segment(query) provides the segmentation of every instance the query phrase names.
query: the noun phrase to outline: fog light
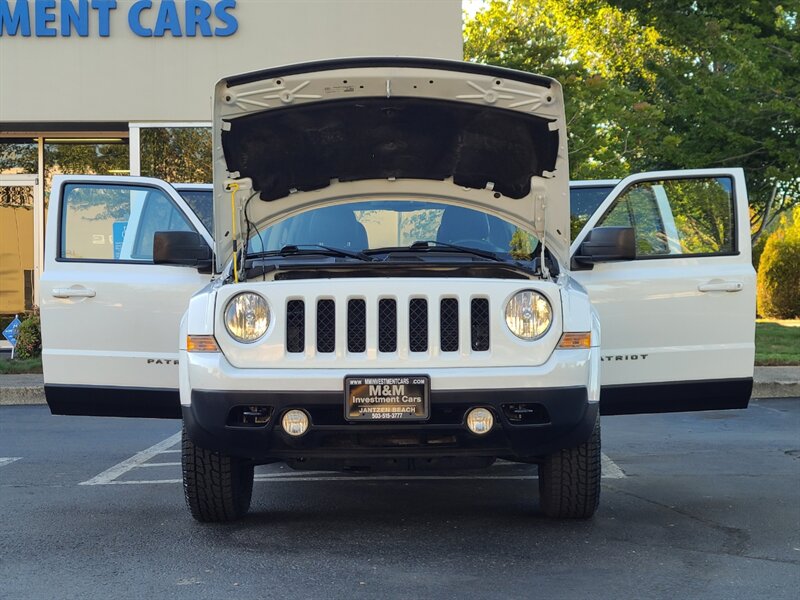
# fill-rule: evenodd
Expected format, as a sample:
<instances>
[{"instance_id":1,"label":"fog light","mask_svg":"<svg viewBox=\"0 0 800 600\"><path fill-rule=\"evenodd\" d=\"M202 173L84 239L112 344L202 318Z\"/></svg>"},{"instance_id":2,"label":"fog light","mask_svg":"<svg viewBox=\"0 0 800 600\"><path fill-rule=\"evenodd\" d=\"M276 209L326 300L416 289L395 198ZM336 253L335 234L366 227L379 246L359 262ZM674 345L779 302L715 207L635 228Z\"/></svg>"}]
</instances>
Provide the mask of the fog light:
<instances>
[{"instance_id":1,"label":"fog light","mask_svg":"<svg viewBox=\"0 0 800 600\"><path fill-rule=\"evenodd\" d=\"M493 415L491 411L485 408L476 408L469 411L466 418L467 426L471 432L477 435L482 435L487 433L492 429L494 421Z\"/></svg>"},{"instance_id":2,"label":"fog light","mask_svg":"<svg viewBox=\"0 0 800 600\"><path fill-rule=\"evenodd\" d=\"M288 411L283 415L281 423L285 432L292 436L302 436L307 430L309 426L309 417L303 410L293 409Z\"/></svg>"}]
</instances>

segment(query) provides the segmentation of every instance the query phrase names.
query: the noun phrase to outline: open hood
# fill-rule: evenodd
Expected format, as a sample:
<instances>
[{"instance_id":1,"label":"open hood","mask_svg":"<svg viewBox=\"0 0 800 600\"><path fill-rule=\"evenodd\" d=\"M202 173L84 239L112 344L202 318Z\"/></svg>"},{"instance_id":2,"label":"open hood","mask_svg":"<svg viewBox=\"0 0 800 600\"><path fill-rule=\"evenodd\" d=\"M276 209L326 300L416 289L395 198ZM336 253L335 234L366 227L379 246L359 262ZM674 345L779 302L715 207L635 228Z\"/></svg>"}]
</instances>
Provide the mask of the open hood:
<instances>
[{"instance_id":1,"label":"open hood","mask_svg":"<svg viewBox=\"0 0 800 600\"><path fill-rule=\"evenodd\" d=\"M214 189L215 235L218 273L232 256L234 231L238 237L245 227L244 209L250 221L261 228L289 215L326 204L335 204L356 198L431 199L486 211L534 231L562 263L566 262L569 245L569 200L564 109L560 85L553 79L527 73L463 62L413 58L361 58L305 63L222 79L216 86L214 106Z\"/></svg>"}]
</instances>

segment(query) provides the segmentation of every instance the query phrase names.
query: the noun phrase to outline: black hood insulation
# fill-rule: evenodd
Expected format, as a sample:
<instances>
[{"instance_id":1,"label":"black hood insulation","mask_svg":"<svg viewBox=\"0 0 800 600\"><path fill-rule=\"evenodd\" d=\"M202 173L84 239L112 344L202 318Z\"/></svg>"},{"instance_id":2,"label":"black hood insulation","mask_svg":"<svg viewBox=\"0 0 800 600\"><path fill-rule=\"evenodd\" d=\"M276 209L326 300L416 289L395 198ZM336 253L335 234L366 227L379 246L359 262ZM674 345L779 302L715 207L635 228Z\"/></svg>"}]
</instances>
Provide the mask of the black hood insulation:
<instances>
[{"instance_id":1,"label":"black hood insulation","mask_svg":"<svg viewBox=\"0 0 800 600\"><path fill-rule=\"evenodd\" d=\"M292 190L309 191L329 187L331 180L348 181L388 178L442 180L452 177L456 185L477 189L493 184L492 190L515 200L529 194L531 177L555 170L559 141L558 131L549 131L549 119L515 111L439 99L398 97L394 98L371 97L317 102L259 112L229 120L230 131L222 131L222 140L228 171L251 179L262 200L274 200L288 196Z\"/></svg>"}]
</instances>

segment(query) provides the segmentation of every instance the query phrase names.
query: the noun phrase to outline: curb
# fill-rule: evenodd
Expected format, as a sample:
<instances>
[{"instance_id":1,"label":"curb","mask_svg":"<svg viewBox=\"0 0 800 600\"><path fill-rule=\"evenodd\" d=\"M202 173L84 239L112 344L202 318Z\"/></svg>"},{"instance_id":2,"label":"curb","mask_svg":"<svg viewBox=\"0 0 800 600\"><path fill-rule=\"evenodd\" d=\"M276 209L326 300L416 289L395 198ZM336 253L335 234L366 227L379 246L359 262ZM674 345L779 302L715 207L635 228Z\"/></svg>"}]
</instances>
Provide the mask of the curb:
<instances>
[{"instance_id":1,"label":"curb","mask_svg":"<svg viewBox=\"0 0 800 600\"><path fill-rule=\"evenodd\" d=\"M786 398L800 397L800 382L788 382L775 381L771 382L754 383L751 399L763 399Z\"/></svg>"},{"instance_id":2,"label":"curb","mask_svg":"<svg viewBox=\"0 0 800 600\"><path fill-rule=\"evenodd\" d=\"M42 386L26 386L24 387L0 387L0 406L38 405L46 404L44 389Z\"/></svg>"},{"instance_id":3,"label":"curb","mask_svg":"<svg viewBox=\"0 0 800 600\"><path fill-rule=\"evenodd\" d=\"M0 406L42 405L46 403L43 386L15 386L13 387L0 387ZM752 399L767 399L800 397L800 382L789 382L774 381L770 382L755 383L753 388Z\"/></svg>"}]
</instances>

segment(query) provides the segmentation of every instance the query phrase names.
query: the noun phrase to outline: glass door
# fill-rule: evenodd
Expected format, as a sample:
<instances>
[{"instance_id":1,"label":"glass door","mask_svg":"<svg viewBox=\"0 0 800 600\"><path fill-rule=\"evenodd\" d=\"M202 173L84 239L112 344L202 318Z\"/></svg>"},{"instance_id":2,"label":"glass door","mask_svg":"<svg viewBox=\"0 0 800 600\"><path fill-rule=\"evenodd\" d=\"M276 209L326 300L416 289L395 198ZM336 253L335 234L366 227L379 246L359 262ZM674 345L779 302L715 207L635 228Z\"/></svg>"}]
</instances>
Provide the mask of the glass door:
<instances>
[{"instance_id":1,"label":"glass door","mask_svg":"<svg viewBox=\"0 0 800 600\"><path fill-rule=\"evenodd\" d=\"M38 177L34 175L0 175L0 315L14 315L33 309L38 303L37 287L41 262L43 217L38 199Z\"/></svg>"}]
</instances>

